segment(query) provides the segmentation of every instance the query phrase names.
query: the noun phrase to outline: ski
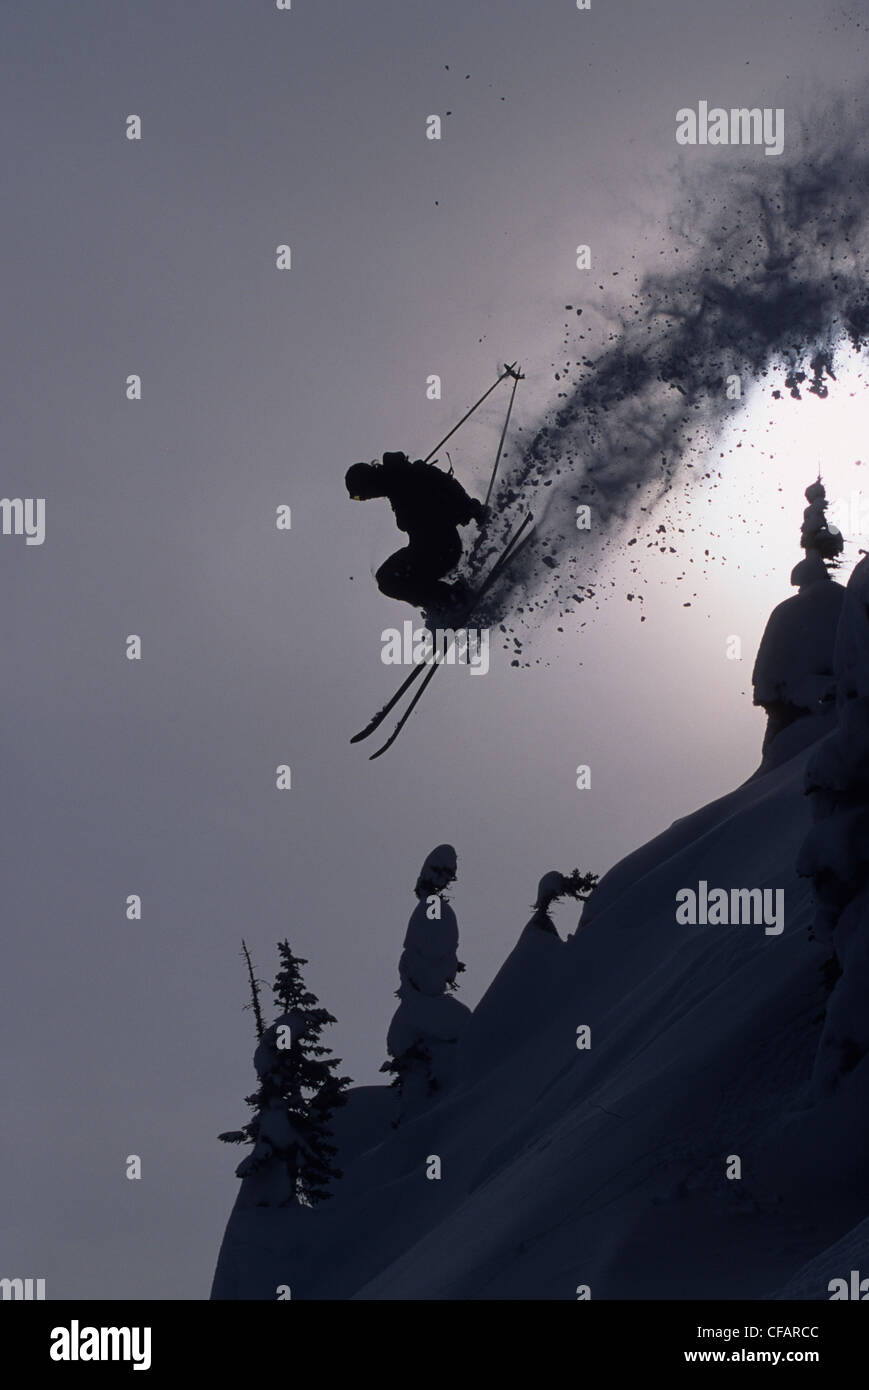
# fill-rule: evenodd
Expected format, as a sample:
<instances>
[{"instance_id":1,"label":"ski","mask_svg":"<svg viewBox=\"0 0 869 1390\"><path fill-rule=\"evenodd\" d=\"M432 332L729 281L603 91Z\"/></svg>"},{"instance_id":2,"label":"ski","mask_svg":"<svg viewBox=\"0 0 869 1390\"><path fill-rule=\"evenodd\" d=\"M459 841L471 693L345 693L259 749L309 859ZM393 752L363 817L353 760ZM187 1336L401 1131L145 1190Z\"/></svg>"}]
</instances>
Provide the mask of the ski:
<instances>
[{"instance_id":1,"label":"ski","mask_svg":"<svg viewBox=\"0 0 869 1390\"><path fill-rule=\"evenodd\" d=\"M409 675L391 698L373 717L367 726L351 738L350 743L356 743L362 741L375 731L421 673L424 667L420 664L413 667Z\"/></svg>"},{"instance_id":2,"label":"ski","mask_svg":"<svg viewBox=\"0 0 869 1390\"><path fill-rule=\"evenodd\" d=\"M528 513L510 539L481 586L474 594L465 609L459 626L473 613L474 607L491 587L510 560L521 550L530 538L530 534L523 538L523 534L532 521L532 514ZM395 742L436 671L442 663L434 662L426 674L425 678L386 742L370 756L369 760L375 760L388 750ZM393 705L411 683L409 678L391 704ZM411 674L411 678L415 678L424 668L420 664ZM378 724L383 716L378 717Z\"/></svg>"}]
</instances>

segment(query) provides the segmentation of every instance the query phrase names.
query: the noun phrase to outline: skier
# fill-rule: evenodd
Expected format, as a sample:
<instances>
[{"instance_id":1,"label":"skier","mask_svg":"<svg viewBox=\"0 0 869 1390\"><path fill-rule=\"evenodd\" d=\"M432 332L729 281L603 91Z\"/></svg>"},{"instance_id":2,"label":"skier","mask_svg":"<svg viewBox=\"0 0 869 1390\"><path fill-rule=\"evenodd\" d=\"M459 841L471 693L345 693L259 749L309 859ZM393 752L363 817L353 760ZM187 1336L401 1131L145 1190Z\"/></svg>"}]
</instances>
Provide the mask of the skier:
<instances>
[{"instance_id":1,"label":"skier","mask_svg":"<svg viewBox=\"0 0 869 1390\"><path fill-rule=\"evenodd\" d=\"M410 543L390 556L375 573L379 589L387 596L430 611L456 608L468 595L468 586L461 580L448 584L442 578L457 566L464 547L457 528L473 521L481 526L487 513L480 501L470 498L454 477L421 460L411 461L403 452L384 453L381 464L358 462L349 468L344 481L353 500L365 500L384 497L390 501L398 528L408 534Z\"/></svg>"}]
</instances>

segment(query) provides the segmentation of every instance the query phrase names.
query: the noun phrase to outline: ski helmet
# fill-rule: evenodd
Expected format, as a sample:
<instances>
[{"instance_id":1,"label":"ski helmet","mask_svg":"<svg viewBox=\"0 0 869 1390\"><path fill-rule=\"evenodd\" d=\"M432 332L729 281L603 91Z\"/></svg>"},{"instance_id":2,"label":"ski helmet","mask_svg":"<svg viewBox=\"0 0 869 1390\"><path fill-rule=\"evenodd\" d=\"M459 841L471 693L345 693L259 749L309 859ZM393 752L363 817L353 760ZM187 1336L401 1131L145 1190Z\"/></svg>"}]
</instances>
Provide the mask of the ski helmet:
<instances>
[{"instance_id":1,"label":"ski helmet","mask_svg":"<svg viewBox=\"0 0 869 1390\"><path fill-rule=\"evenodd\" d=\"M377 484L377 465L372 463L360 462L352 465L347 471L345 477L345 484L348 492L353 500L366 500L377 495L375 491Z\"/></svg>"}]
</instances>

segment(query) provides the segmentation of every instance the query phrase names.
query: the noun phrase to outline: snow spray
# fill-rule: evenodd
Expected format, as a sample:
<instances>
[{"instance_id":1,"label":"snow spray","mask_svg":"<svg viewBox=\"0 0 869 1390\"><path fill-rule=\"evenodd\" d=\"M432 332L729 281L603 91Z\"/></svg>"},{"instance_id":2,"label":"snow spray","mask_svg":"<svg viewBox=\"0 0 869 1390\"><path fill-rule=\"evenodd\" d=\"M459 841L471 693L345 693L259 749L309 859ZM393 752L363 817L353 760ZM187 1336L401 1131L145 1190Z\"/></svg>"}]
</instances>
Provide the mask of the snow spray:
<instances>
[{"instance_id":1,"label":"snow spray","mask_svg":"<svg viewBox=\"0 0 869 1390\"><path fill-rule=\"evenodd\" d=\"M827 395L839 348L864 349L869 325L869 100L844 98L800 123L791 118L787 153L773 161L734 151L716 152L715 166L685 177L671 224L667 269L639 277L629 303L601 305L607 321L607 341L598 354L581 358L573 384L562 382L562 402L541 422L529 444L503 475L493 509L507 529L521 508L534 505L538 533L502 583L489 620L497 620L533 597L541 605L566 599L580 572L593 573L594 548L578 532L577 504L591 505L593 540L604 541L633 516L639 504L652 505L670 489L694 451L711 442L732 416L733 402L751 382L769 376L773 396Z\"/></svg>"}]
</instances>

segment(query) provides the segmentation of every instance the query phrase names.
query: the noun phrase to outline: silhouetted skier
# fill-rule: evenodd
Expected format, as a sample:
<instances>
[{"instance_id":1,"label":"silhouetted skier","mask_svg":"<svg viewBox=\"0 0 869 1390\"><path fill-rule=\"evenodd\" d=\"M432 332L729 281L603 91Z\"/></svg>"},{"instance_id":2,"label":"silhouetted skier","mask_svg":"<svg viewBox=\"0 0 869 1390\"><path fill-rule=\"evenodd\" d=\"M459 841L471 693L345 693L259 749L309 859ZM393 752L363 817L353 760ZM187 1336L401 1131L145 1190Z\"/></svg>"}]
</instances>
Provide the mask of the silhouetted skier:
<instances>
[{"instance_id":1,"label":"silhouetted skier","mask_svg":"<svg viewBox=\"0 0 869 1390\"><path fill-rule=\"evenodd\" d=\"M390 501L398 528L409 535L408 545L391 555L376 572L377 585L385 595L424 609L447 609L457 606L469 591L462 580L450 585L442 577L453 570L461 558L464 546L456 528L474 521L481 524L486 514L482 503L469 497L456 479L422 460L411 462L405 453L392 452L383 454L382 464L356 463L348 469L345 479L348 492L355 501L384 497Z\"/></svg>"}]
</instances>

